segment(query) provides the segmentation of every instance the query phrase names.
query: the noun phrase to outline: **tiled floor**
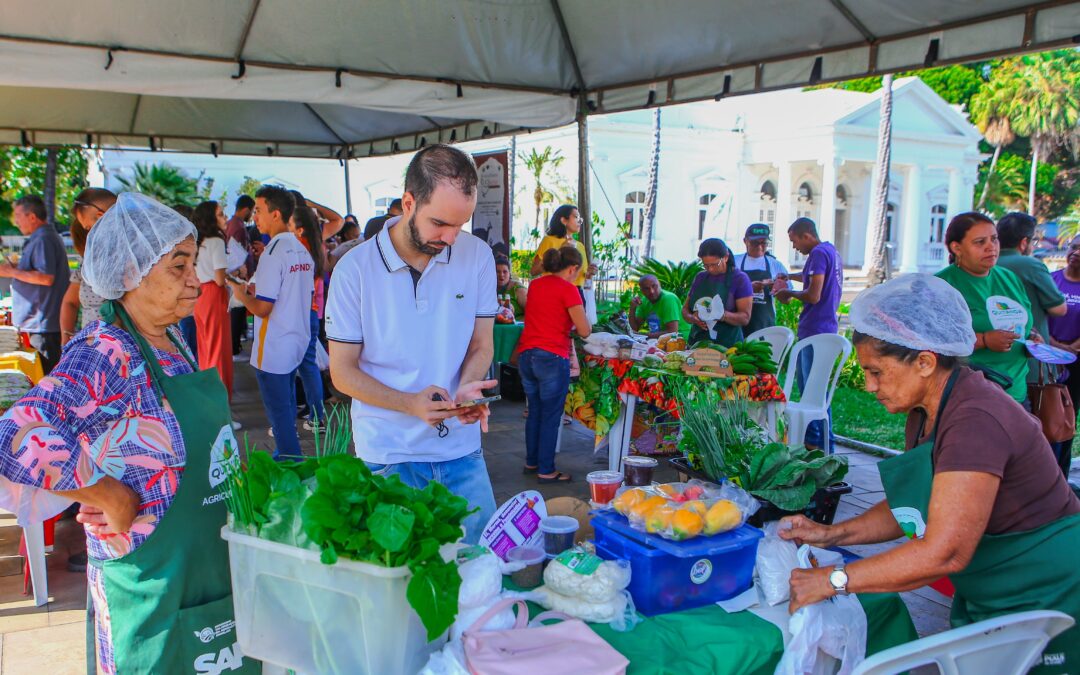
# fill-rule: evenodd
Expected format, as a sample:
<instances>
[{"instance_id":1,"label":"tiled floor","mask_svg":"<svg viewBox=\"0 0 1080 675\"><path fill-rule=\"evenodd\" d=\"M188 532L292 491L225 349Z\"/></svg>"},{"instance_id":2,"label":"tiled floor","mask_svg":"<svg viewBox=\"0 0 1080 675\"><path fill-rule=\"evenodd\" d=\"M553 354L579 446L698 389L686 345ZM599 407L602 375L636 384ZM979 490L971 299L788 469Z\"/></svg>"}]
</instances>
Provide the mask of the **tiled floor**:
<instances>
[{"instance_id":1,"label":"tiled floor","mask_svg":"<svg viewBox=\"0 0 1080 675\"><path fill-rule=\"evenodd\" d=\"M40 608L34 607L31 599L22 595L22 579L18 576L0 577L0 675L85 673L85 575L66 571L67 553L80 548L81 530L71 519L58 524L56 550L48 556L50 603ZM593 435L577 424L564 427L562 451L557 460L558 469L574 474L573 484L538 486L535 477L522 474L524 455L524 427L521 402L503 401L495 405L489 433L485 438L485 452L497 500L501 502L524 489L538 489L545 497L570 496L588 500L588 489L584 479L587 472L607 467L606 455L593 453ZM851 450L843 450L851 466L848 479L856 489L842 499L836 519L852 518L884 498L876 469L876 458ZM269 441L266 421L250 365L236 364L236 392L233 403L234 417L243 423L251 442L266 446ZM930 589L902 594L921 635L947 629L948 599ZM853 548L864 556L884 549L890 544ZM313 451L311 433L300 432L306 450ZM657 476L661 480L674 480L674 472L667 468Z\"/></svg>"}]
</instances>

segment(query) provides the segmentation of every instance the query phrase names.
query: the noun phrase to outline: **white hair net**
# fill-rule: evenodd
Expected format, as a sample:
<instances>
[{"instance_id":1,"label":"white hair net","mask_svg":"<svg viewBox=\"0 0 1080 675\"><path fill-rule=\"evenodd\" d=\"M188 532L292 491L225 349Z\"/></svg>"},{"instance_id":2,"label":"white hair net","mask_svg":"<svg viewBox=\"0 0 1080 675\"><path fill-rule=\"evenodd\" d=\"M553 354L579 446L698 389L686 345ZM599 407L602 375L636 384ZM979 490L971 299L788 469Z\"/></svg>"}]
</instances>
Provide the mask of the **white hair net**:
<instances>
[{"instance_id":1,"label":"white hair net","mask_svg":"<svg viewBox=\"0 0 1080 675\"><path fill-rule=\"evenodd\" d=\"M189 237L196 237L196 229L190 221L172 209L142 194L129 192L119 194L117 201L95 224L88 235L81 275L96 293L106 299L118 299L138 285L156 263L179 243Z\"/></svg>"},{"instance_id":2,"label":"white hair net","mask_svg":"<svg viewBox=\"0 0 1080 675\"><path fill-rule=\"evenodd\" d=\"M929 274L908 274L866 290L859 294L851 304L850 319L855 330L888 343L947 356L967 356L972 354L976 337L972 327L972 320L968 306L962 295L945 281Z\"/></svg>"}]
</instances>

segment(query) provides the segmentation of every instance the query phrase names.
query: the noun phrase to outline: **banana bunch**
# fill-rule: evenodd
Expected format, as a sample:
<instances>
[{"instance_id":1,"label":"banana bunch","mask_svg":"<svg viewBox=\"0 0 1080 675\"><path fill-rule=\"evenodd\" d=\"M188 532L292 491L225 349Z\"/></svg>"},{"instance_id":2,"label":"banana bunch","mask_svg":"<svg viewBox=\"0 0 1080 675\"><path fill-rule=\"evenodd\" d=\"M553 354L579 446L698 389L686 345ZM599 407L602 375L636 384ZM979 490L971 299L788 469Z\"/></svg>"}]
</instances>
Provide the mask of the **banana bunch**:
<instances>
[{"instance_id":1,"label":"banana bunch","mask_svg":"<svg viewBox=\"0 0 1080 675\"><path fill-rule=\"evenodd\" d=\"M760 372L775 374L777 370L777 365L773 359L771 346L765 341L756 340L749 342L745 341L737 343L728 349L726 353L735 375L755 375Z\"/></svg>"},{"instance_id":2,"label":"banana bunch","mask_svg":"<svg viewBox=\"0 0 1080 675\"><path fill-rule=\"evenodd\" d=\"M567 412L572 412L578 408L586 405L587 401L585 393L583 389L579 387L573 387L571 391L568 395L565 408L566 408Z\"/></svg>"}]
</instances>

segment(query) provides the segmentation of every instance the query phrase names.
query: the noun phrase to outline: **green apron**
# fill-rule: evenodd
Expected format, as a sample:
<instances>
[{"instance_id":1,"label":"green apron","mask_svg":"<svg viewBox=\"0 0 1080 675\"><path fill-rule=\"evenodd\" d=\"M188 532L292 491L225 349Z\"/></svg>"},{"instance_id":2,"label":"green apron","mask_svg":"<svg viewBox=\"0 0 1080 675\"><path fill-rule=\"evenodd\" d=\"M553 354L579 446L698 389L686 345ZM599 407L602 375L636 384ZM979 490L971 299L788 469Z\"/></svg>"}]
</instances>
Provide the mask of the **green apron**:
<instances>
[{"instance_id":1,"label":"green apron","mask_svg":"<svg viewBox=\"0 0 1080 675\"><path fill-rule=\"evenodd\" d=\"M761 329L776 326L776 316L771 288L766 286L761 293L754 293L750 322L742 329L747 336ZM745 264L748 255L744 255L739 268L750 277L751 282L771 282L773 278L771 264L768 259L772 256L765 254L765 261L766 269L746 271Z\"/></svg>"},{"instance_id":2,"label":"green apron","mask_svg":"<svg viewBox=\"0 0 1080 675\"><path fill-rule=\"evenodd\" d=\"M260 663L242 656L236 638L227 545L218 534L226 521L226 506L218 491L227 463L240 460L226 393L216 369L200 371L183 375L167 377L148 343L134 328L124 308L113 302L111 309L138 344L157 394L177 418L186 452L186 465L173 501L154 530L138 549L120 558L89 561L100 569L109 610L116 671L120 673L171 673L254 674L262 671ZM88 670L97 651L92 626L88 625Z\"/></svg>"},{"instance_id":3,"label":"green apron","mask_svg":"<svg viewBox=\"0 0 1080 675\"><path fill-rule=\"evenodd\" d=\"M949 577L955 588L950 620L953 628L1007 614L1038 609L1058 610L1078 619L1078 624L1048 642L1039 664L1030 672L1042 674L1080 672L1080 521L1080 514L1074 514L1029 531L982 536L971 562L965 570ZM928 515L933 478L933 446L937 428L959 371L951 376L942 398L931 439L901 455L878 463L888 506L909 539L923 536Z\"/></svg>"},{"instance_id":4,"label":"green apron","mask_svg":"<svg viewBox=\"0 0 1080 675\"><path fill-rule=\"evenodd\" d=\"M731 290L728 284L728 274L717 276L706 274L702 282L698 283L694 289L689 300L689 308L693 314L695 303L702 298L710 298L717 296L723 299L725 308L729 311L734 311L734 302L731 296ZM743 332L742 327L718 321L714 327L717 336L713 339L707 331L695 325L691 327L689 341L691 345L703 341L710 341L723 346L729 347L743 340Z\"/></svg>"}]
</instances>

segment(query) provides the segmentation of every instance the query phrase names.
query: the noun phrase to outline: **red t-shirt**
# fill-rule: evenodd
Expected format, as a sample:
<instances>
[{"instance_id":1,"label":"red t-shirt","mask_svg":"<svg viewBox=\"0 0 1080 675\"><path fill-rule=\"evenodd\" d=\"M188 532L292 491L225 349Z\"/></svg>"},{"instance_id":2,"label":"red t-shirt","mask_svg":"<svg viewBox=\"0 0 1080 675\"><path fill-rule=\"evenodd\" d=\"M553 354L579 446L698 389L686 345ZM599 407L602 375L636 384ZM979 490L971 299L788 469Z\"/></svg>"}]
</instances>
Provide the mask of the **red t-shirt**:
<instances>
[{"instance_id":1,"label":"red t-shirt","mask_svg":"<svg viewBox=\"0 0 1080 675\"><path fill-rule=\"evenodd\" d=\"M541 349L565 358L569 358L571 344L569 334L574 325L567 310L583 304L580 292L575 285L555 275L546 275L530 282L527 295L525 325L518 346L519 352L531 349Z\"/></svg>"}]
</instances>

